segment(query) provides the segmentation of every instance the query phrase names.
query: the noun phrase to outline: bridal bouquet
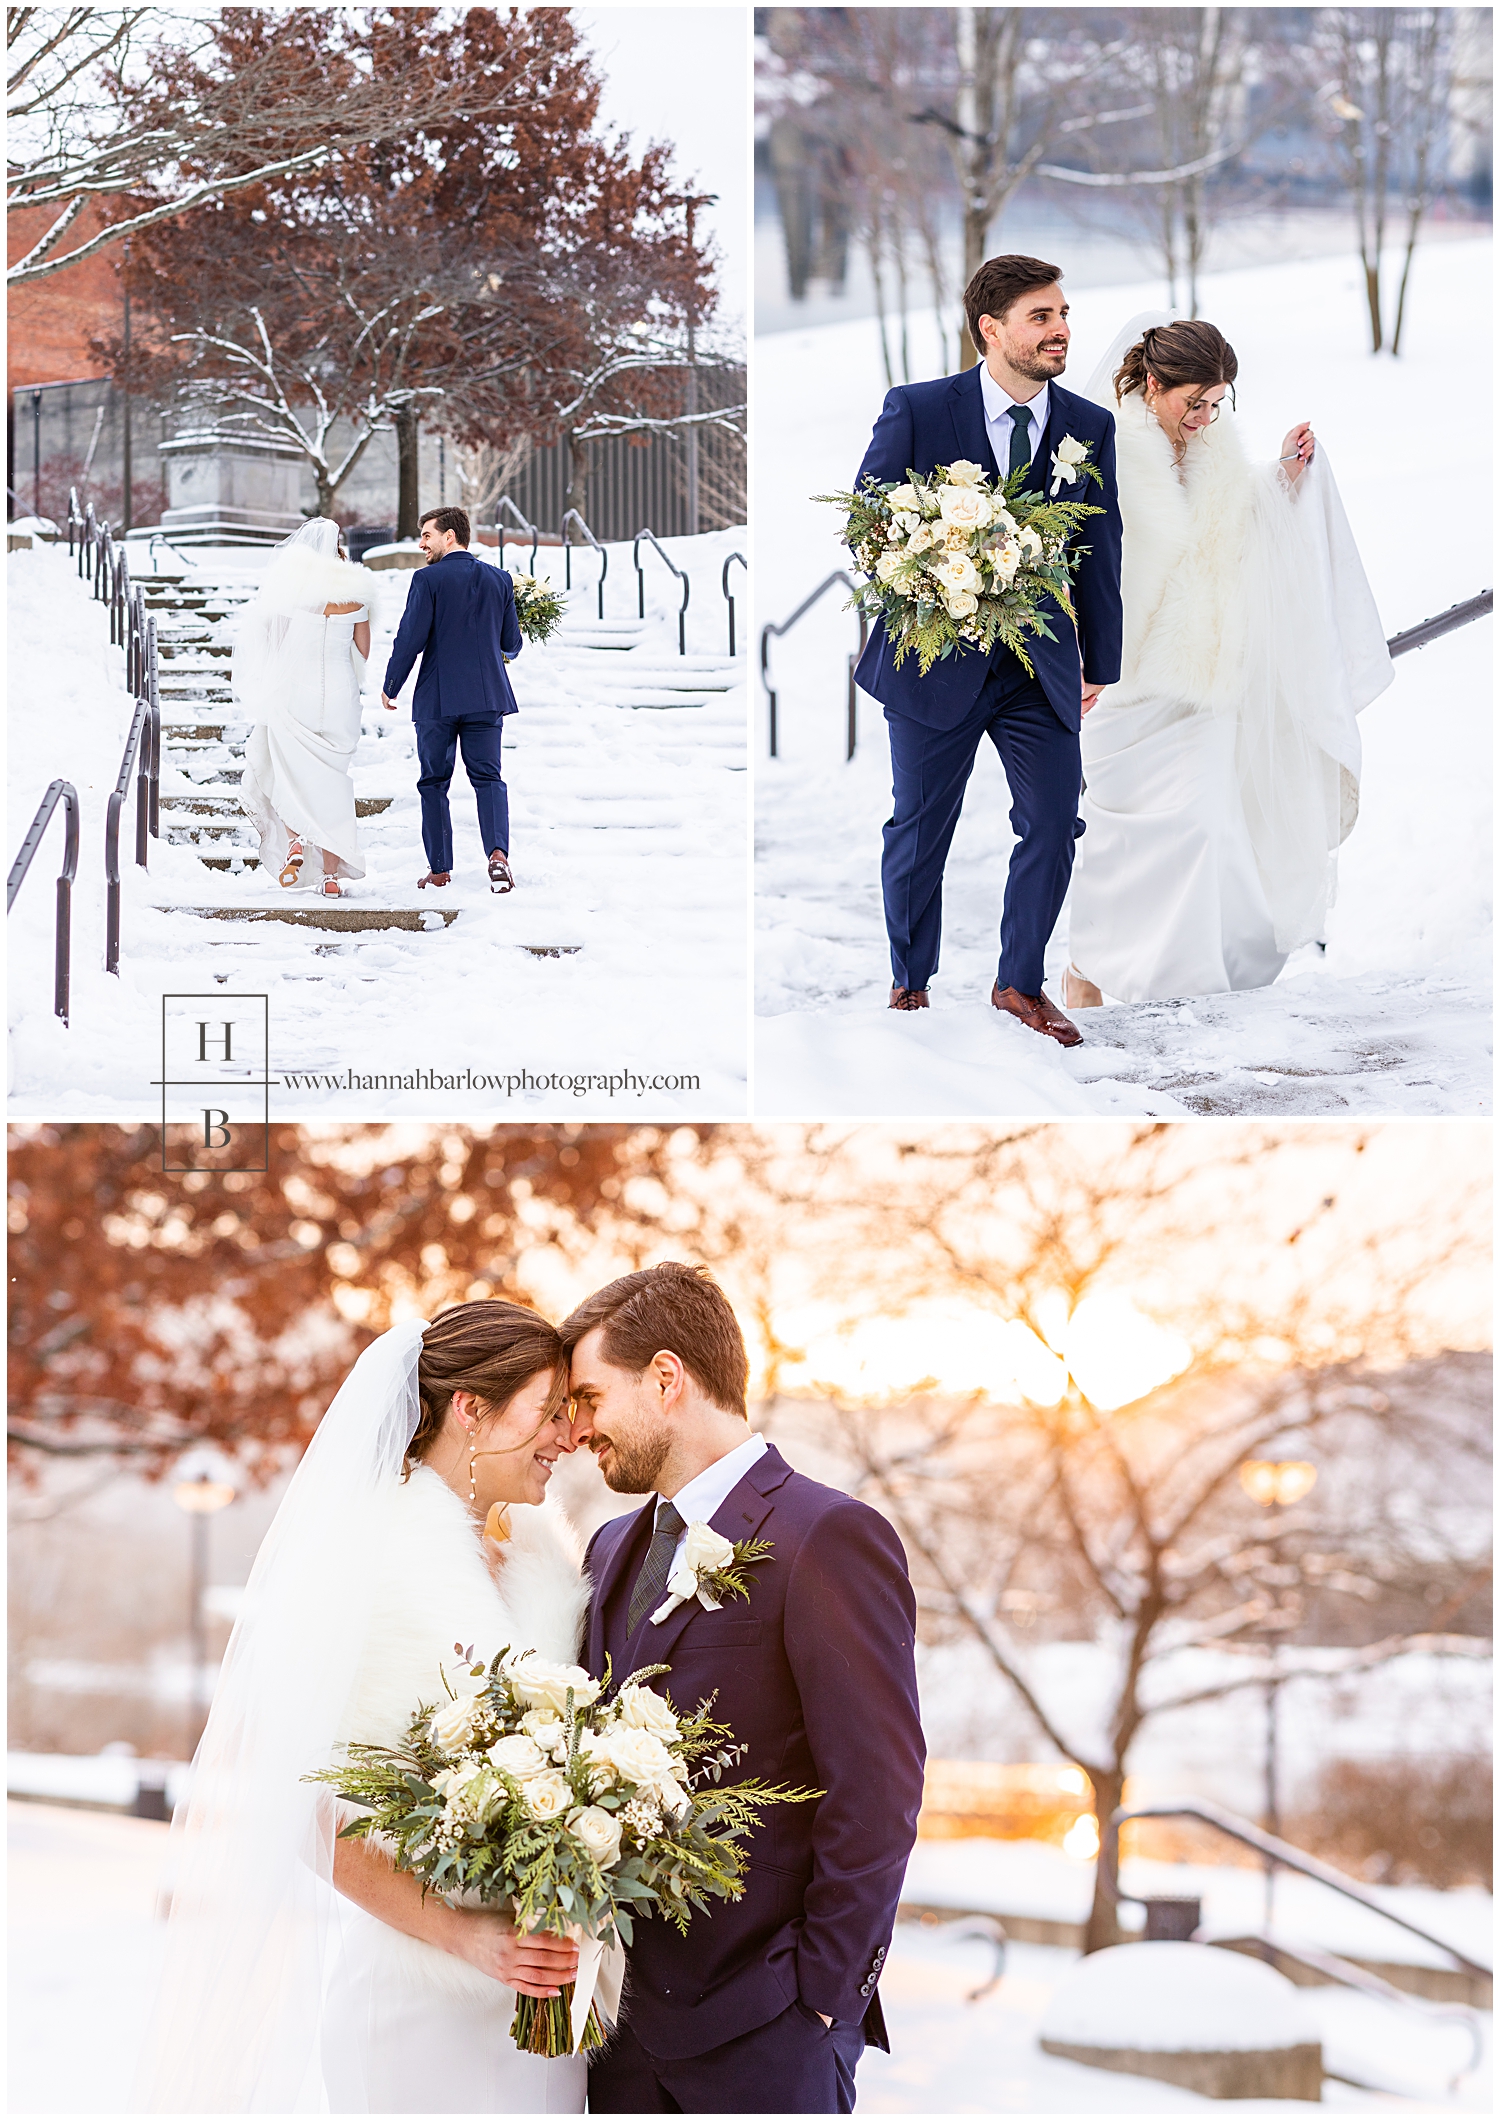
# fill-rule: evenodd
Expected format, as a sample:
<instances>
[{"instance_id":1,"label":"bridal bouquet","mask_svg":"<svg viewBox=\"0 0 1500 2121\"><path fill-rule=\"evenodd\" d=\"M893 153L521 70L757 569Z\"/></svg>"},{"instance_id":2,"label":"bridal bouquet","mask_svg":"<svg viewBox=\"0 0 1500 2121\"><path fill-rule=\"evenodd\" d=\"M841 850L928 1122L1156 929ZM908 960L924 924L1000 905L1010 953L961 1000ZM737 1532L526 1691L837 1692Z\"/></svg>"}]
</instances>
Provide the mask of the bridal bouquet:
<instances>
[{"instance_id":1,"label":"bridal bouquet","mask_svg":"<svg viewBox=\"0 0 1500 2121\"><path fill-rule=\"evenodd\" d=\"M367 1814L342 1828L341 1839L379 1835L397 1865L442 1894L466 1892L512 1909L518 1928L572 1936L580 1941L579 1979L555 1999L518 1997L511 2037L522 2050L552 2057L601 2044L604 2034L593 2000L604 1945L630 1945L634 1915L658 1912L682 1931L710 1898L740 1899L745 1858L739 1842L770 1804L808 1801L820 1792L721 1778L743 1752L705 1702L689 1717L641 1682L670 1668L661 1664L633 1673L612 1701L601 1698L609 1682L526 1653L500 1652L487 1667L457 1644L460 1662L442 1671L446 1701L416 1708L400 1747L348 1744L342 1764L311 1775Z\"/></svg>"},{"instance_id":2,"label":"bridal bouquet","mask_svg":"<svg viewBox=\"0 0 1500 2121\"><path fill-rule=\"evenodd\" d=\"M868 482L858 491L815 496L846 511L845 543L867 580L852 596L850 605L884 621L897 668L914 651L924 677L935 663L971 646L987 653L999 641L1014 651L1030 676L1035 674L1024 644L1029 635L1056 639L1040 607L1049 593L1072 619L1071 577L1086 547L1068 551L1068 542L1086 517L1103 511L1079 501L1055 501L1023 488L1024 471L1016 471L999 486L976 463L961 460L899 483ZM1068 437L1057 451L1053 489L1082 475L1103 481L1081 444Z\"/></svg>"},{"instance_id":3,"label":"bridal bouquet","mask_svg":"<svg viewBox=\"0 0 1500 2121\"><path fill-rule=\"evenodd\" d=\"M530 573L518 570L511 572L518 620L523 634L528 641L539 644L549 639L559 628L565 609L564 597L546 581Z\"/></svg>"}]
</instances>

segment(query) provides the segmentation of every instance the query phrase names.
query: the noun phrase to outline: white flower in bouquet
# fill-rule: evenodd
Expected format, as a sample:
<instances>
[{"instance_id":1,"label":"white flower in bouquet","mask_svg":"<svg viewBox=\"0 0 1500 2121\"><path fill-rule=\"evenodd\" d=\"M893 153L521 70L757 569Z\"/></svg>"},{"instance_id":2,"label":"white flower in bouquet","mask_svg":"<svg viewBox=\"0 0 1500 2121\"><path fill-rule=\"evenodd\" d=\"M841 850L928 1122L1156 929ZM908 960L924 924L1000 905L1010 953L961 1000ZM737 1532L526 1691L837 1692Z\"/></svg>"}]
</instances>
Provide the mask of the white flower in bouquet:
<instances>
[{"instance_id":1,"label":"white flower in bouquet","mask_svg":"<svg viewBox=\"0 0 1500 2121\"><path fill-rule=\"evenodd\" d=\"M893 487L885 498L893 511L902 512L920 511L922 497L913 486L908 483Z\"/></svg>"},{"instance_id":2,"label":"white flower in bouquet","mask_svg":"<svg viewBox=\"0 0 1500 2121\"><path fill-rule=\"evenodd\" d=\"M521 1718L520 1729L531 1738L542 1751L556 1759L566 1750L567 1738L566 1728L561 1718L548 1709L532 1709Z\"/></svg>"},{"instance_id":3,"label":"white flower in bouquet","mask_svg":"<svg viewBox=\"0 0 1500 2121\"><path fill-rule=\"evenodd\" d=\"M488 1757L496 1769L519 1780L539 1773L549 1765L548 1755L530 1734L519 1733L501 1739L489 1748Z\"/></svg>"},{"instance_id":4,"label":"white flower in bouquet","mask_svg":"<svg viewBox=\"0 0 1500 2121\"><path fill-rule=\"evenodd\" d=\"M941 542L943 533L931 524L922 523L910 538L907 549L909 553L919 553Z\"/></svg>"},{"instance_id":5,"label":"white flower in bouquet","mask_svg":"<svg viewBox=\"0 0 1500 2121\"><path fill-rule=\"evenodd\" d=\"M630 1783L655 1795L673 1778L678 1764L661 1737L648 1730L617 1723L606 1731L595 1734L587 1749L591 1762L598 1761L609 1767L620 1781Z\"/></svg>"},{"instance_id":6,"label":"white flower in bouquet","mask_svg":"<svg viewBox=\"0 0 1500 2121\"><path fill-rule=\"evenodd\" d=\"M528 1779L523 1787L522 1796L531 1817L537 1821L546 1822L558 1818L573 1801L573 1793L565 1777L558 1770L550 1769Z\"/></svg>"},{"instance_id":7,"label":"white flower in bouquet","mask_svg":"<svg viewBox=\"0 0 1500 2121\"><path fill-rule=\"evenodd\" d=\"M665 1815L675 1821L684 1817L690 1810L692 1801L688 1792L673 1777L667 1776L654 1793Z\"/></svg>"},{"instance_id":8,"label":"white flower in bouquet","mask_svg":"<svg viewBox=\"0 0 1500 2121\"><path fill-rule=\"evenodd\" d=\"M945 524L970 532L987 526L991 520L993 511L988 498L976 489L964 484L949 484L942 489L939 496L940 514Z\"/></svg>"},{"instance_id":9,"label":"white flower in bouquet","mask_svg":"<svg viewBox=\"0 0 1500 2121\"><path fill-rule=\"evenodd\" d=\"M641 1840L648 1840L660 1833L663 1823L662 1814L658 1806L648 1798L638 1796L622 1807L617 1815L623 1827L627 1827Z\"/></svg>"},{"instance_id":10,"label":"white flower in bouquet","mask_svg":"<svg viewBox=\"0 0 1500 2121\"><path fill-rule=\"evenodd\" d=\"M978 599L975 593L968 590L960 589L946 592L943 599L945 607L951 617L960 620L974 615L978 608Z\"/></svg>"},{"instance_id":11,"label":"white flower in bouquet","mask_svg":"<svg viewBox=\"0 0 1500 2121\"><path fill-rule=\"evenodd\" d=\"M434 1743L448 1753L461 1751L470 1741L483 1712L483 1701L476 1692L461 1695L435 1711L429 1721L429 1729Z\"/></svg>"},{"instance_id":12,"label":"white flower in bouquet","mask_svg":"<svg viewBox=\"0 0 1500 2121\"><path fill-rule=\"evenodd\" d=\"M617 1714L620 1725L650 1732L668 1744L680 1736L678 1719L667 1702L650 1688L644 1685L625 1687L617 1703Z\"/></svg>"},{"instance_id":13,"label":"white flower in bouquet","mask_svg":"<svg viewBox=\"0 0 1500 2121\"><path fill-rule=\"evenodd\" d=\"M907 559L907 552L903 550L894 550L883 553L876 563L875 572L877 579L890 584Z\"/></svg>"},{"instance_id":14,"label":"white flower in bouquet","mask_svg":"<svg viewBox=\"0 0 1500 2121\"><path fill-rule=\"evenodd\" d=\"M922 519L920 513L906 510L897 513L893 519L908 539L921 527Z\"/></svg>"},{"instance_id":15,"label":"white flower in bouquet","mask_svg":"<svg viewBox=\"0 0 1500 2121\"><path fill-rule=\"evenodd\" d=\"M581 1667L550 1663L531 1653L506 1659L504 1670L515 1696L530 1708L549 1709L560 1715L566 1711L568 1693L572 1691L575 1708L591 1705L601 1692L602 1682L593 1678Z\"/></svg>"},{"instance_id":16,"label":"white flower in bouquet","mask_svg":"<svg viewBox=\"0 0 1500 2121\"><path fill-rule=\"evenodd\" d=\"M596 1806L589 1806L575 1811L568 1817L567 1830L594 1859L602 1869L608 1869L618 1861L621 1851L622 1830L620 1824L608 1811Z\"/></svg>"},{"instance_id":17,"label":"white flower in bouquet","mask_svg":"<svg viewBox=\"0 0 1500 2121\"><path fill-rule=\"evenodd\" d=\"M1021 564L1022 551L1018 541L1005 539L991 548L989 557L992 571L996 580L1008 587L1013 580Z\"/></svg>"},{"instance_id":18,"label":"white flower in bouquet","mask_svg":"<svg viewBox=\"0 0 1500 2121\"><path fill-rule=\"evenodd\" d=\"M953 486L962 487L974 487L985 478L986 474L980 465L971 461L959 459L948 466L948 483Z\"/></svg>"},{"instance_id":19,"label":"white flower in bouquet","mask_svg":"<svg viewBox=\"0 0 1500 2121\"><path fill-rule=\"evenodd\" d=\"M1045 549L1045 543L1042 537L1035 529L1028 525L1017 531L1017 541L1022 552L1028 559L1033 560L1041 557Z\"/></svg>"},{"instance_id":20,"label":"white flower in bouquet","mask_svg":"<svg viewBox=\"0 0 1500 2121\"><path fill-rule=\"evenodd\" d=\"M979 572L972 558L965 552L947 552L932 563L931 572L946 591L977 591L980 586Z\"/></svg>"}]
</instances>

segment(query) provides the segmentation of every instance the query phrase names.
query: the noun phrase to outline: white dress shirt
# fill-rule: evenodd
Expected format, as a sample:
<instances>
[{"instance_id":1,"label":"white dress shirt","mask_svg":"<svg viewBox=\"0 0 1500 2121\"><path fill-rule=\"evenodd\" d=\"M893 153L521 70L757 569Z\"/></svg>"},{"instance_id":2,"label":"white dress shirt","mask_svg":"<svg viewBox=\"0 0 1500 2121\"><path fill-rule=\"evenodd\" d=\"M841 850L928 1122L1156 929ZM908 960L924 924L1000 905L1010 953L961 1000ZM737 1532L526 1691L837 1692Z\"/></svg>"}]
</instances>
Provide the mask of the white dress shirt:
<instances>
[{"instance_id":1,"label":"white dress shirt","mask_svg":"<svg viewBox=\"0 0 1500 2121\"><path fill-rule=\"evenodd\" d=\"M992 376L986 363L980 362L980 384L985 418L990 441L1002 480L1008 475L1012 431L1015 423L1009 417L1010 408L1019 401L1012 398ZM1035 460L1040 451L1049 413L1049 385L1044 382L1036 396L1028 402L1031 459Z\"/></svg>"},{"instance_id":2,"label":"white dress shirt","mask_svg":"<svg viewBox=\"0 0 1500 2121\"><path fill-rule=\"evenodd\" d=\"M682 1557L688 1529L695 1522L707 1524L745 1474L768 1450L764 1435L752 1434L746 1442L736 1447L692 1479L670 1499L685 1524L673 1554L672 1565L675 1570ZM653 1524L660 1499L653 1506Z\"/></svg>"}]
</instances>

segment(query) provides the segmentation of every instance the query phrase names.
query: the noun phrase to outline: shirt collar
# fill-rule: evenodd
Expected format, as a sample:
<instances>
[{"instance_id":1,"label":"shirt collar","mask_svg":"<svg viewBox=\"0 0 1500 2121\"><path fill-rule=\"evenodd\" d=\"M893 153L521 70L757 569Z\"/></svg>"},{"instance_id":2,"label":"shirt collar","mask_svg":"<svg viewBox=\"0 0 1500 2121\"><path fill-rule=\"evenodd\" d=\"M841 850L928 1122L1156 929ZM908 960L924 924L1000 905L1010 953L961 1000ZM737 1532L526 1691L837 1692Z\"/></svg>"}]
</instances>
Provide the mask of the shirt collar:
<instances>
[{"instance_id":1,"label":"shirt collar","mask_svg":"<svg viewBox=\"0 0 1500 2121\"><path fill-rule=\"evenodd\" d=\"M995 381L985 362L980 362L980 385L986 420L991 423L1004 418L1013 404L1017 402ZM1036 397L1028 401L1028 409L1039 422L1041 432L1045 432L1050 404L1050 385L1044 382Z\"/></svg>"},{"instance_id":2,"label":"shirt collar","mask_svg":"<svg viewBox=\"0 0 1500 2121\"><path fill-rule=\"evenodd\" d=\"M764 1435L755 1434L694 1477L671 1500L686 1526L696 1522L707 1524L738 1483L768 1448Z\"/></svg>"}]
</instances>

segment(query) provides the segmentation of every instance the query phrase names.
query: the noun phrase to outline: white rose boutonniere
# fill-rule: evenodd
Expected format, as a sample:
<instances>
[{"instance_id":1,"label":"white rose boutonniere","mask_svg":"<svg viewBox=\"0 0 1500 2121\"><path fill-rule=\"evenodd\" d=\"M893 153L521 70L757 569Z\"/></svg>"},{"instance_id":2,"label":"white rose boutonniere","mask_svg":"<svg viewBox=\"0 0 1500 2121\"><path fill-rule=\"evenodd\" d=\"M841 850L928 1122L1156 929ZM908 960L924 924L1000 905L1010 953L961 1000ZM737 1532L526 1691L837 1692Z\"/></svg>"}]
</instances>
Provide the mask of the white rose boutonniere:
<instances>
[{"instance_id":1,"label":"white rose boutonniere","mask_svg":"<svg viewBox=\"0 0 1500 2121\"><path fill-rule=\"evenodd\" d=\"M1066 435L1051 457L1054 474L1050 490L1051 497L1055 497L1062 483L1073 484L1079 476L1079 467L1085 463L1088 455L1088 445Z\"/></svg>"},{"instance_id":2,"label":"white rose boutonniere","mask_svg":"<svg viewBox=\"0 0 1500 2121\"><path fill-rule=\"evenodd\" d=\"M681 1554L668 1578L668 1598L650 1615L653 1624L663 1623L677 1607L694 1597L707 1610L719 1610L725 1596L749 1598L749 1584L742 1571L769 1558L772 1542L751 1541L731 1542L702 1522L690 1524Z\"/></svg>"}]
</instances>

